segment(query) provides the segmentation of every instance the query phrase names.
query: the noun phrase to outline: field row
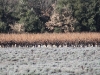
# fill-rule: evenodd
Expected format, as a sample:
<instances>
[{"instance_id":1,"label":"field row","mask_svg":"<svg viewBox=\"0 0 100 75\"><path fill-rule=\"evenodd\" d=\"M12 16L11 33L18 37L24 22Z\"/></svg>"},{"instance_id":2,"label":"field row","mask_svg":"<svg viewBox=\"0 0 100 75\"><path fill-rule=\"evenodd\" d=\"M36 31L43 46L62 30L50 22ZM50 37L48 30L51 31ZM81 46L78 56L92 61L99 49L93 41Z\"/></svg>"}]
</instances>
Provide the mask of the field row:
<instances>
[{"instance_id":1,"label":"field row","mask_svg":"<svg viewBox=\"0 0 100 75\"><path fill-rule=\"evenodd\" d=\"M96 45L100 45L100 33L57 33L59 34L55 33L50 34L52 33L45 33L43 34L0 34L0 45L3 46L1 45L6 46L13 46L11 45L17 46L15 45L19 46L17 45L24 46L34 46L41 45L39 46L44 45L48 46L46 45L52 45L50 46L54 45L58 46L61 45L65 45L70 46L75 45L79 46L77 45L91 45L95 46Z\"/></svg>"},{"instance_id":2,"label":"field row","mask_svg":"<svg viewBox=\"0 0 100 75\"><path fill-rule=\"evenodd\" d=\"M0 48L0 75L100 75L100 47L88 47L84 48L74 47L76 48L69 47L53 48L47 48L49 47L41 48L24 48L20 47L22 48Z\"/></svg>"}]
</instances>

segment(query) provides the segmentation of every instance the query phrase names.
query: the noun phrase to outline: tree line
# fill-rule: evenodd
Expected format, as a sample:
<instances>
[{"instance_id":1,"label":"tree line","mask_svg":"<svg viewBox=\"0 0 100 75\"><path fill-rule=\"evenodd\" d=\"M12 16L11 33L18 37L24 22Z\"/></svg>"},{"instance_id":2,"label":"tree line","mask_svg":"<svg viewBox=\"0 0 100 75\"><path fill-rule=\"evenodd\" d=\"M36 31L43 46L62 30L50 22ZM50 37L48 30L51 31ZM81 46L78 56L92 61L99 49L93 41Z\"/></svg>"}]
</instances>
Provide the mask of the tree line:
<instances>
[{"instance_id":1,"label":"tree line","mask_svg":"<svg viewBox=\"0 0 100 75\"><path fill-rule=\"evenodd\" d=\"M98 0L0 0L0 33L23 33L21 32L36 33L53 32L87 32L100 32L100 1Z\"/></svg>"}]
</instances>

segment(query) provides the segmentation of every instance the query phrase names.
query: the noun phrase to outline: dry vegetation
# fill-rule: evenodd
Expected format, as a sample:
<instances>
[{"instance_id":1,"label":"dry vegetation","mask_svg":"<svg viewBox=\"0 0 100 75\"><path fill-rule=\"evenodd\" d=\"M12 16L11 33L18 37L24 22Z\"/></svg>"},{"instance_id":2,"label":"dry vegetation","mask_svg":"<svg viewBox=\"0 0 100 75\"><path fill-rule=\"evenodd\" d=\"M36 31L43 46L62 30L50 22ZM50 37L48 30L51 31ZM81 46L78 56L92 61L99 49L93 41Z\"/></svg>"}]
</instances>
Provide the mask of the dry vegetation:
<instances>
[{"instance_id":1,"label":"dry vegetation","mask_svg":"<svg viewBox=\"0 0 100 75\"><path fill-rule=\"evenodd\" d=\"M59 45L74 45L85 44L85 45L89 44L96 45L100 44L100 33L57 33L59 34L55 33L51 33L53 34L47 33L43 33L45 34L0 34L0 44L3 45L12 45L16 44L23 45L39 45L37 44L42 45L48 45L46 44L54 45L52 44Z\"/></svg>"}]
</instances>

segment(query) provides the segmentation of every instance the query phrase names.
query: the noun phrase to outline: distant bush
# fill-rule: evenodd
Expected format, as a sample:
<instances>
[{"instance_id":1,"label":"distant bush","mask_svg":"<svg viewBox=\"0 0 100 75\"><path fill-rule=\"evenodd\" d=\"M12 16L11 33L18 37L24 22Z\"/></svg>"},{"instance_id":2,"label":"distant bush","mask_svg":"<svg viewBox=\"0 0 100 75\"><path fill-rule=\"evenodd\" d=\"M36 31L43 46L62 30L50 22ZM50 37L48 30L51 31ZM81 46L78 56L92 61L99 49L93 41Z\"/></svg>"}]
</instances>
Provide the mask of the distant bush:
<instances>
[{"instance_id":1,"label":"distant bush","mask_svg":"<svg viewBox=\"0 0 100 75\"><path fill-rule=\"evenodd\" d=\"M11 32L16 33L21 33L25 32L24 24L15 23L14 25L9 25L10 27Z\"/></svg>"},{"instance_id":2,"label":"distant bush","mask_svg":"<svg viewBox=\"0 0 100 75\"><path fill-rule=\"evenodd\" d=\"M9 26L8 27L6 23L2 22L0 22L0 33L5 33L9 31L10 27Z\"/></svg>"},{"instance_id":3,"label":"distant bush","mask_svg":"<svg viewBox=\"0 0 100 75\"><path fill-rule=\"evenodd\" d=\"M62 28L55 27L54 30L55 33L59 33L62 32L61 29Z\"/></svg>"}]
</instances>

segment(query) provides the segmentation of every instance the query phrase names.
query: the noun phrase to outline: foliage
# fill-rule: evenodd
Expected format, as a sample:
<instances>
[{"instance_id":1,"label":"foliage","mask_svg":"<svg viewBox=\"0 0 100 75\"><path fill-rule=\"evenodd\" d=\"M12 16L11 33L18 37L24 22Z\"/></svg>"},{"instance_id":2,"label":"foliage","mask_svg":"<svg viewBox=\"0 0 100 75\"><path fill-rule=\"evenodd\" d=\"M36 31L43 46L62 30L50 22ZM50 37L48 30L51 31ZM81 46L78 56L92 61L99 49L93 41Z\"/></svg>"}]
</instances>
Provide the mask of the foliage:
<instances>
[{"instance_id":1,"label":"foliage","mask_svg":"<svg viewBox=\"0 0 100 75\"><path fill-rule=\"evenodd\" d=\"M54 30L55 33L59 33L62 32L61 29L62 28L55 27Z\"/></svg>"},{"instance_id":2,"label":"foliage","mask_svg":"<svg viewBox=\"0 0 100 75\"><path fill-rule=\"evenodd\" d=\"M97 4L100 4L100 1L94 0L70 0L69 3L70 3L70 7L73 11L73 15L77 20L79 22L79 26L78 27L80 26L80 31L98 31L97 29L99 26L95 23L97 23L97 19L96 21L97 17L95 20L95 18L97 14L99 17L100 18L100 17L99 14L100 15L100 5Z\"/></svg>"},{"instance_id":3,"label":"foliage","mask_svg":"<svg viewBox=\"0 0 100 75\"><path fill-rule=\"evenodd\" d=\"M25 31L24 24L15 23L14 25L9 25L10 27L11 32L14 33L23 33Z\"/></svg>"},{"instance_id":4,"label":"foliage","mask_svg":"<svg viewBox=\"0 0 100 75\"><path fill-rule=\"evenodd\" d=\"M64 14L63 8L67 8L67 10L66 15L70 15L69 16L77 21L77 23L75 23L71 24L72 27L74 27L74 31L78 31L80 32L85 31L92 32L97 31L95 32L100 32L100 1L98 0L0 0L0 32L11 32L11 26L9 25L13 25L13 27L16 23L20 24L24 24L25 33L26 32L30 32L37 33L49 31L46 26L46 23L49 22L51 18L54 13L58 13L63 16ZM55 28L53 32L61 32L63 31L61 29L57 28ZM56 12L53 11L56 9ZM62 20L65 21L65 19ZM69 19L70 21L72 20L70 19ZM67 19L66 23L68 21ZM60 21L62 21L61 19ZM69 25L70 27L70 23ZM60 29L61 31L59 31ZM56 8L53 8L54 7Z\"/></svg>"},{"instance_id":5,"label":"foliage","mask_svg":"<svg viewBox=\"0 0 100 75\"><path fill-rule=\"evenodd\" d=\"M75 27L75 31L100 31L100 23L97 22L100 22L100 1L98 0L58 0L58 4L57 9L60 13L62 12L62 8L66 6L67 8L68 6L71 11L72 9L73 17L77 19L78 23L79 24L75 25L74 29ZM97 16L98 14L98 18Z\"/></svg>"},{"instance_id":6,"label":"foliage","mask_svg":"<svg viewBox=\"0 0 100 75\"><path fill-rule=\"evenodd\" d=\"M4 22L0 22L0 32L2 32L2 33L7 31L6 28L7 30L6 24Z\"/></svg>"},{"instance_id":7,"label":"foliage","mask_svg":"<svg viewBox=\"0 0 100 75\"><path fill-rule=\"evenodd\" d=\"M31 8L28 8L30 7L26 4L29 2L25 1L24 2L20 4L19 11L20 9L20 14L18 14L20 19L19 21L20 23L24 23L25 31L26 32L41 32L41 28L40 30L41 26L41 23L39 19L34 12L35 11Z\"/></svg>"}]
</instances>

